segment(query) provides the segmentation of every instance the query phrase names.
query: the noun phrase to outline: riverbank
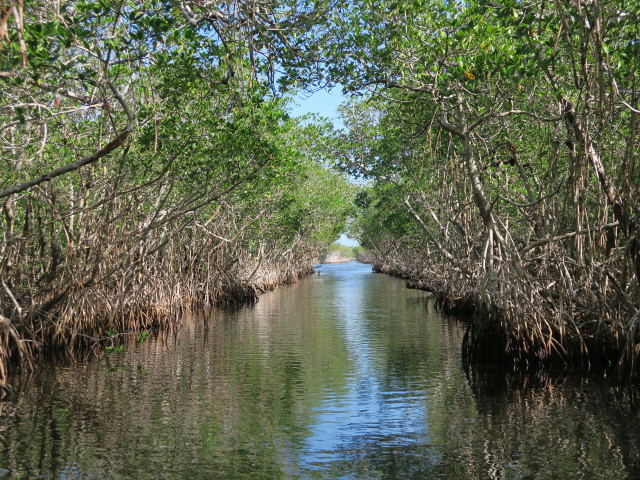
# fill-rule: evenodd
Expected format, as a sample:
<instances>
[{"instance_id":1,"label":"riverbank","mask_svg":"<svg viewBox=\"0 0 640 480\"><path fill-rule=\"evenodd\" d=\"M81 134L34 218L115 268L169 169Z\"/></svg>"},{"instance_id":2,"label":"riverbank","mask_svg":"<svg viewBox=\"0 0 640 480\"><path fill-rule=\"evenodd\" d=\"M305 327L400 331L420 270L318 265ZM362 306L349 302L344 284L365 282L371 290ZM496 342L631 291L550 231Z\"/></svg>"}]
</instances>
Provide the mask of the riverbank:
<instances>
[{"instance_id":1,"label":"riverbank","mask_svg":"<svg viewBox=\"0 0 640 480\"><path fill-rule=\"evenodd\" d=\"M259 258L256 266L256 261L239 263L235 278L222 271L215 273L210 271L208 279L188 275L176 281L178 272L164 271L163 275L140 277L140 283L129 288L129 295L124 296L122 291L108 288L103 285L95 285L68 294L64 301L52 308L46 317L42 308L31 319L31 323L8 322L6 317L2 316L2 326L9 335L0 336L0 400L12 392L5 379L10 375L20 370L30 371L36 368L40 360L51 354L74 355L82 351L93 350L97 353L118 348L126 338L147 330L172 328L178 326L184 313L192 310L225 305L232 303L249 303L257 301L259 296L280 286L297 282L301 278L313 273L313 265L298 266L286 263L281 264L261 262ZM39 331L27 327L37 322L40 326Z\"/></svg>"},{"instance_id":2,"label":"riverbank","mask_svg":"<svg viewBox=\"0 0 640 480\"><path fill-rule=\"evenodd\" d=\"M360 246L349 247L336 242L329 248L324 257L322 263L329 264L336 264L345 263L356 260L360 262L369 264L373 263L374 256L365 249Z\"/></svg>"},{"instance_id":3,"label":"riverbank","mask_svg":"<svg viewBox=\"0 0 640 480\"><path fill-rule=\"evenodd\" d=\"M338 264L347 263L356 259L354 256L345 255L341 252L331 252L327 254L322 262L324 264Z\"/></svg>"},{"instance_id":4,"label":"riverbank","mask_svg":"<svg viewBox=\"0 0 640 480\"><path fill-rule=\"evenodd\" d=\"M513 305L507 297L493 297L482 292L481 288L451 266L430 264L426 261L409 264L386 257L382 261L378 258L374 265L374 271L406 279L408 287L431 292L435 300L436 309L444 314L461 317L468 321L468 327L463 344L465 362L476 365L501 365L513 371L532 372L547 370L554 371L566 369L606 375L622 381L638 381L637 352L629 350L629 345L636 345L627 327L620 321L605 323L599 316L600 306L587 313L574 298L574 305L565 302L563 318L564 329L558 327L558 321L552 316L553 308L533 310L530 300L523 299L522 305ZM548 305L557 308L555 304Z\"/></svg>"}]
</instances>

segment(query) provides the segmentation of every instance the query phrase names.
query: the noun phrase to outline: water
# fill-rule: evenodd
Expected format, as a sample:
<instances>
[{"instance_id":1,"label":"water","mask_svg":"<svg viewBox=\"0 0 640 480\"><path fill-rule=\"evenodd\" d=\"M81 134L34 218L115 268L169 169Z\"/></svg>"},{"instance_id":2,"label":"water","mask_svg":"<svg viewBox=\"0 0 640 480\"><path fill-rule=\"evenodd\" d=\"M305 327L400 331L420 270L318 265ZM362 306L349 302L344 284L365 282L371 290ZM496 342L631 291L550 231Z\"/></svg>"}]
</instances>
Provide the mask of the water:
<instances>
[{"instance_id":1,"label":"water","mask_svg":"<svg viewBox=\"0 0 640 480\"><path fill-rule=\"evenodd\" d=\"M477 478L521 479L550 478L640 478L640 423L631 394L598 381L568 376L515 379L498 371L464 371L459 351L465 328L459 322L441 317L428 306L426 293L405 289L403 281L371 273L369 265L351 264L321 267L321 274L263 296L258 304L219 310L187 318L177 334L167 333L139 345L132 343L122 352L65 365L48 365L29 377L11 379L18 394L11 401L0 403L0 478L120 479L191 478L311 479L428 478L458 479Z\"/></svg>"}]
</instances>

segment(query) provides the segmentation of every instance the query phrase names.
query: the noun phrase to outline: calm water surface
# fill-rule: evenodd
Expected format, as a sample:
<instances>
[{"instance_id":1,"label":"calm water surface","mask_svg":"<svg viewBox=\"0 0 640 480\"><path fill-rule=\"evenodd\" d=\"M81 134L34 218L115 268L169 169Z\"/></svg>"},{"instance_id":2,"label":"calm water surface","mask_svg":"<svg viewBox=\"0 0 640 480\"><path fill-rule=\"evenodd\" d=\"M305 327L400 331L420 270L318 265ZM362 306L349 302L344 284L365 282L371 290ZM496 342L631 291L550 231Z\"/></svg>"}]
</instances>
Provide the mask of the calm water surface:
<instances>
[{"instance_id":1,"label":"calm water surface","mask_svg":"<svg viewBox=\"0 0 640 480\"><path fill-rule=\"evenodd\" d=\"M640 478L640 419L627 392L599 382L570 377L517 380L496 371L464 371L459 351L465 326L432 312L425 293L405 289L403 281L376 274L365 264L322 266L321 274L263 296L256 305L214 311L186 318L180 331L127 346L124 352L64 366L48 366L28 377L11 379L18 393L12 401L0 403L0 478L136 478L368 479L373 478L495 478L499 479L574 478Z\"/></svg>"}]
</instances>

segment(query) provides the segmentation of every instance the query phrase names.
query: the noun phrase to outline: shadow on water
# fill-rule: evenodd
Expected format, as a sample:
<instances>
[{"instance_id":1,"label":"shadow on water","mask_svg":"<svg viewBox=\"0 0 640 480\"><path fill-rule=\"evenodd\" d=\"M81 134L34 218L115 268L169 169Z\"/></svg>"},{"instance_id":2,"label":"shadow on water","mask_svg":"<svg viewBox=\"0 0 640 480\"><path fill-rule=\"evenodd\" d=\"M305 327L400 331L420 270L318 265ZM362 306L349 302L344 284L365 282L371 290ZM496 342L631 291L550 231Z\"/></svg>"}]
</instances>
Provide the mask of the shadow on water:
<instances>
[{"instance_id":1,"label":"shadow on water","mask_svg":"<svg viewBox=\"0 0 640 480\"><path fill-rule=\"evenodd\" d=\"M527 373L509 372L494 366L466 366L466 373L485 435L493 440L491 444L492 457L497 465L495 471L504 472L504 465L512 465L515 458L532 479L535 472L543 478L640 478L640 448L638 400L640 392L636 386L600 377L572 372L537 372Z\"/></svg>"},{"instance_id":2,"label":"shadow on water","mask_svg":"<svg viewBox=\"0 0 640 480\"><path fill-rule=\"evenodd\" d=\"M460 353L465 326L426 307L428 296L423 292L405 289L405 281L371 273L367 264L323 265L321 274L263 296L258 303L218 309L186 317L180 331L160 334L140 345L127 344L124 351L98 359L49 364L31 375L13 379L16 395L0 405L0 478L363 478L521 479L526 478L638 478L640 432L635 391L626 391L598 380L571 375L516 377L492 368L464 369Z\"/></svg>"}]
</instances>

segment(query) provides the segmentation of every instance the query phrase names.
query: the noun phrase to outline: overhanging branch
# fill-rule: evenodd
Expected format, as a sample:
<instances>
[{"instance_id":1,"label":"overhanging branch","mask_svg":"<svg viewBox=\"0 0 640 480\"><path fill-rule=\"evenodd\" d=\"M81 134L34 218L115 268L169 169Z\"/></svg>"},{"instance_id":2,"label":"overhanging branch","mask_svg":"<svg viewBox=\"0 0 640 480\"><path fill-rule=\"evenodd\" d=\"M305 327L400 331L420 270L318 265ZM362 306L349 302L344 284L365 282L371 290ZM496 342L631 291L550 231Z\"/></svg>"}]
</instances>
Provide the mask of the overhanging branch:
<instances>
[{"instance_id":1,"label":"overhanging branch","mask_svg":"<svg viewBox=\"0 0 640 480\"><path fill-rule=\"evenodd\" d=\"M49 181L55 178L90 164L104 157L121 146L130 136L135 124L135 118L133 114L119 92L109 80L107 85L124 110L128 120L128 124L123 131L103 148L92 154L76 161L55 169L50 172L23 183L15 185L0 192L0 199L15 194L22 192L42 183Z\"/></svg>"}]
</instances>

